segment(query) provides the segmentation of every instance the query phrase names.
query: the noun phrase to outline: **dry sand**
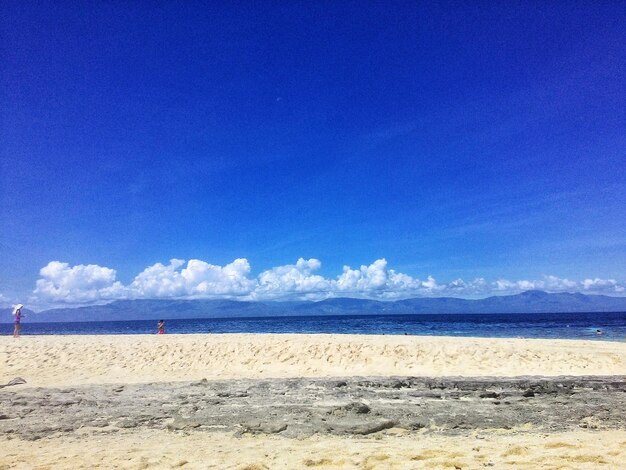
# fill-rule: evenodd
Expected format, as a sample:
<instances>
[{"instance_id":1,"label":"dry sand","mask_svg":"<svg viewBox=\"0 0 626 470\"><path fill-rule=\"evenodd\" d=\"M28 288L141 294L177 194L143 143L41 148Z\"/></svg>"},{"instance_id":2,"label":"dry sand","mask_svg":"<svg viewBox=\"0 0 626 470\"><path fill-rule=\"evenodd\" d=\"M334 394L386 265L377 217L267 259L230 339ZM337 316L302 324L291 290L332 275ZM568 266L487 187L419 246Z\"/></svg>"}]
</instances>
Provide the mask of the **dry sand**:
<instances>
[{"instance_id":1,"label":"dry sand","mask_svg":"<svg viewBox=\"0 0 626 470\"><path fill-rule=\"evenodd\" d=\"M389 433L376 437L344 438L332 436L318 436L301 440L283 438L275 436L247 436L236 438L229 434L211 433L193 433L187 434L147 430L132 433L122 432L96 438L87 434L68 437L44 439L33 442L7 442L0 457L0 468L32 469L123 468L135 469L158 468L263 470L268 469L399 469L513 469L621 469L626 461L626 431L572 432L549 434L527 432L522 434L497 432L458 437L416 434Z\"/></svg>"},{"instance_id":2,"label":"dry sand","mask_svg":"<svg viewBox=\"0 0 626 470\"><path fill-rule=\"evenodd\" d=\"M236 335L49 336L45 337L0 338L0 384L22 376L29 383L9 388L17 393L23 387L62 387L94 384L164 382L203 379L368 376L507 376L612 375L622 381L626 373L626 343L554 340L453 338L443 337L322 335ZM58 433L36 441L24 441L9 435L0 435L0 468L232 468L241 470L319 468L399 469L422 468L558 468L562 469L597 468L622 468L626 457L626 417L623 429L605 430L592 428L546 434L541 430L523 429L482 431L459 436L391 429L365 437L320 435L301 439L290 439L275 435L247 435L236 437L231 434L143 429L106 433L88 428L69 433Z\"/></svg>"},{"instance_id":3,"label":"dry sand","mask_svg":"<svg viewBox=\"0 0 626 470\"><path fill-rule=\"evenodd\" d=\"M7 381L17 376L25 378L30 386L62 386L101 383L137 383L206 379L371 376L495 376L626 375L626 343L595 341L398 336L237 334L211 335L44 336L0 337L0 381Z\"/></svg>"}]
</instances>

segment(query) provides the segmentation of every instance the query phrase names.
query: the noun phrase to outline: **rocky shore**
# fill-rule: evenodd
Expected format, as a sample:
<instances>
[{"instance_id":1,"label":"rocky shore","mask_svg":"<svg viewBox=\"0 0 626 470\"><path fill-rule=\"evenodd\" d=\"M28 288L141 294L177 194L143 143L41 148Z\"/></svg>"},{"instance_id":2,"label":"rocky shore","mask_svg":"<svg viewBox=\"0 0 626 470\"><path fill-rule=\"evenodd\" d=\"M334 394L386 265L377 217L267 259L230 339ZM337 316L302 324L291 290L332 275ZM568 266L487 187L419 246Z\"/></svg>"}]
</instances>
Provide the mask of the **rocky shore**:
<instances>
[{"instance_id":1,"label":"rocky shore","mask_svg":"<svg viewBox=\"0 0 626 470\"><path fill-rule=\"evenodd\" d=\"M61 388L33 388L25 384L0 389L0 434L9 439L36 440L47 437L59 437L79 431L83 434L100 435L126 430L152 429L188 433L228 432L235 436L269 434L298 439L316 435L361 436L396 428L411 432L458 435L491 430L562 432L584 428L601 430L626 429L626 380L622 377L589 377L460 378L386 377L358 377L323 379L254 379L113 385L89 385Z\"/></svg>"}]
</instances>

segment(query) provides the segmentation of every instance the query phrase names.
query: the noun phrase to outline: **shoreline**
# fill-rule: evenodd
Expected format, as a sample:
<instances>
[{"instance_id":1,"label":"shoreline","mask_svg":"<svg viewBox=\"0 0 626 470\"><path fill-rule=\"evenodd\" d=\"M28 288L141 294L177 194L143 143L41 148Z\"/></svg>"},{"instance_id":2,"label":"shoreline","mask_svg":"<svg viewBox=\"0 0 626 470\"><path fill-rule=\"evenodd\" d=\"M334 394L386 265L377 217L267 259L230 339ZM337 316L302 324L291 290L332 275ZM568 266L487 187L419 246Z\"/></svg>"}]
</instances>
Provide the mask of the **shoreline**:
<instances>
[{"instance_id":1,"label":"shoreline","mask_svg":"<svg viewBox=\"0 0 626 470\"><path fill-rule=\"evenodd\" d=\"M379 337L381 336L392 337L433 338L456 338L479 339L491 339L498 340L519 339L549 341L586 341L594 343L597 342L626 342L626 337L622 339L613 339L600 335L589 338L555 338L547 337L499 336L483 336L438 334L382 333L359 333L329 332L309 333L277 332L216 332L210 331L206 332L173 333L168 332L162 336L208 336L231 335L265 336L269 335L284 336L343 336L366 337ZM129 336L136 337L149 337L156 336L156 332L144 333L68 333L58 332L46 334L23 332L19 338L56 337L115 337L120 336L125 337ZM11 326L11 332L0 335L0 338L7 337L12 337L12 332L13 324L4 324Z\"/></svg>"},{"instance_id":2,"label":"shoreline","mask_svg":"<svg viewBox=\"0 0 626 470\"><path fill-rule=\"evenodd\" d=\"M577 341L620 343L626 343L626 336L617 336L605 333L583 337L554 337L522 336L518 334L507 336L495 336L487 334L482 336L459 334L424 334L403 332L403 333L370 332L366 333L340 332L275 332L271 331L243 332L217 331L195 332L171 332L167 331L166 336L243 335L269 335L286 336L290 335L299 336L325 336L386 337L438 338L483 339L505 340L512 339L520 339L550 341ZM62 331L49 333L32 333L27 330L22 332L21 337L35 338L40 337L115 337L119 336L144 337L154 336L156 333L152 327L149 332L122 332L118 331L98 333L91 332L87 333L73 332L67 333ZM0 330L3 326L5 330L0 333L0 337L12 337L13 331L13 323L0 324Z\"/></svg>"}]
</instances>

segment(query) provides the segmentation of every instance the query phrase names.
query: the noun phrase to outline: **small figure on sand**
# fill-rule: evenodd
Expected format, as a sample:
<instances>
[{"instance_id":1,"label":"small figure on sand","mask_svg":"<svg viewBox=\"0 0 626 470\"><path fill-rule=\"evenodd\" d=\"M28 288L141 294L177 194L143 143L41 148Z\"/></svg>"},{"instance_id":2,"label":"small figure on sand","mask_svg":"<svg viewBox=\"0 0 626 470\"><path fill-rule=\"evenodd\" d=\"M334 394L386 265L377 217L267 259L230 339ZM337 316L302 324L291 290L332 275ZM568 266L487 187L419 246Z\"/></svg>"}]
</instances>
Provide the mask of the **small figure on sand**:
<instances>
[{"instance_id":1,"label":"small figure on sand","mask_svg":"<svg viewBox=\"0 0 626 470\"><path fill-rule=\"evenodd\" d=\"M163 320L159 320L157 324L157 334L165 334L165 325Z\"/></svg>"},{"instance_id":2,"label":"small figure on sand","mask_svg":"<svg viewBox=\"0 0 626 470\"><path fill-rule=\"evenodd\" d=\"M21 326L21 318L26 315L22 313L22 308L25 307L21 304L18 304L13 306L13 310L12 314L15 316L14 323L14 330L13 337L17 338L18 337L20 336Z\"/></svg>"}]
</instances>

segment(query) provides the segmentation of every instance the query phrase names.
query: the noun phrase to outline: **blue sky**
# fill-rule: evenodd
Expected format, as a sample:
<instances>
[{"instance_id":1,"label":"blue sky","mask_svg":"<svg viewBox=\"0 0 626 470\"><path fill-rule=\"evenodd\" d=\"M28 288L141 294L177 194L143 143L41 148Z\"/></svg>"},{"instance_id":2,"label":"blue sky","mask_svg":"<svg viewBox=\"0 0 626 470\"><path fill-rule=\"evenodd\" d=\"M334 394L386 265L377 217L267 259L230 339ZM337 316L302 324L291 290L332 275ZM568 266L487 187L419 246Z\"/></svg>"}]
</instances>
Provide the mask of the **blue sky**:
<instances>
[{"instance_id":1,"label":"blue sky","mask_svg":"<svg viewBox=\"0 0 626 470\"><path fill-rule=\"evenodd\" d=\"M75 304L131 297L319 298L342 295L387 298L426 295L480 296L520 291L526 287L623 295L626 277L626 11L622 2L471 2L467 5L406 2L169 2L2 2L0 53L0 303Z\"/></svg>"}]
</instances>

